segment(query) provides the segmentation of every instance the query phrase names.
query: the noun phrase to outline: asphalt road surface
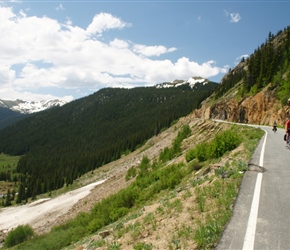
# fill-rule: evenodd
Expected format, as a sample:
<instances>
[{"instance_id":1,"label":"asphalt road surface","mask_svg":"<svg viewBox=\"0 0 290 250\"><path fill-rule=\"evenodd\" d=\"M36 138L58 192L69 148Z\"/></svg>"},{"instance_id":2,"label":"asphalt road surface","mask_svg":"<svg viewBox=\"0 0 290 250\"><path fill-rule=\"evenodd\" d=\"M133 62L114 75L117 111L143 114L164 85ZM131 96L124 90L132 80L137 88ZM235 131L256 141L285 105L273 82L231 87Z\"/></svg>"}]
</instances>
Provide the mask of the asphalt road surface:
<instances>
[{"instance_id":1,"label":"asphalt road surface","mask_svg":"<svg viewBox=\"0 0 290 250\"><path fill-rule=\"evenodd\" d=\"M250 162L250 170L245 173L234 209L233 216L226 228L216 250L235 249L255 249L264 250L269 249L273 250L284 249L290 249L290 150L285 147L286 144L283 139L285 133L285 129L279 129L275 134L270 127L260 126L266 132L255 152Z\"/></svg>"}]
</instances>

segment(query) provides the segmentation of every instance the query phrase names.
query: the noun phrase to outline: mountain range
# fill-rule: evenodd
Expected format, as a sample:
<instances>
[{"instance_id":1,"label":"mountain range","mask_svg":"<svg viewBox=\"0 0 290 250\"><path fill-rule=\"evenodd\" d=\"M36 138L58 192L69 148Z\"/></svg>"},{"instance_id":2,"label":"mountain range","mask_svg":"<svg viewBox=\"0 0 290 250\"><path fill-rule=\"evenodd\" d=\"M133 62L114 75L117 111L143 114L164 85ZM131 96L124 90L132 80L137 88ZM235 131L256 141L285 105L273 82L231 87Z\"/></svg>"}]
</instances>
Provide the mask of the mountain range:
<instances>
[{"instance_id":1,"label":"mountain range","mask_svg":"<svg viewBox=\"0 0 290 250\"><path fill-rule=\"evenodd\" d=\"M5 108L7 108L13 111L24 114L31 114L37 112L38 112L54 107L58 106L62 106L68 102L62 99L54 99L38 101L28 101L20 100L18 99L14 101L12 100L1 100L0 98L0 107Z\"/></svg>"},{"instance_id":2,"label":"mountain range","mask_svg":"<svg viewBox=\"0 0 290 250\"><path fill-rule=\"evenodd\" d=\"M59 99L53 99L38 101L27 101L16 99L18 100L6 100L0 99L0 129L10 125L22 119L27 117L28 115L33 114L55 107L60 107L68 103L68 101L63 99L57 98ZM172 82L167 82L158 84L155 86L157 89L164 88L174 87L178 87L183 85L188 86L192 89L196 88L196 84L206 84L210 82L209 80L199 77L192 77L187 80L175 80Z\"/></svg>"},{"instance_id":3,"label":"mountain range","mask_svg":"<svg viewBox=\"0 0 290 250\"><path fill-rule=\"evenodd\" d=\"M22 114L30 114L38 112L54 107L58 106L62 106L67 103L69 102L67 100L61 99L57 98L59 99L53 99L38 101L31 101L19 100L19 99L12 101L14 100L6 100L0 99L0 107L9 109L13 111L18 112ZM184 85L188 85L193 89L194 89L196 84L199 83L206 84L210 81L209 80L199 77L192 77L187 80L175 80L172 82L166 82L158 84L154 87L159 88L163 88L176 87Z\"/></svg>"},{"instance_id":4,"label":"mountain range","mask_svg":"<svg viewBox=\"0 0 290 250\"><path fill-rule=\"evenodd\" d=\"M67 103L67 101L62 99L54 99L39 101L27 101L16 99L18 100L1 100L0 98L0 129L4 128L21 120L31 115L41 111L55 107L59 107L62 106Z\"/></svg>"}]
</instances>

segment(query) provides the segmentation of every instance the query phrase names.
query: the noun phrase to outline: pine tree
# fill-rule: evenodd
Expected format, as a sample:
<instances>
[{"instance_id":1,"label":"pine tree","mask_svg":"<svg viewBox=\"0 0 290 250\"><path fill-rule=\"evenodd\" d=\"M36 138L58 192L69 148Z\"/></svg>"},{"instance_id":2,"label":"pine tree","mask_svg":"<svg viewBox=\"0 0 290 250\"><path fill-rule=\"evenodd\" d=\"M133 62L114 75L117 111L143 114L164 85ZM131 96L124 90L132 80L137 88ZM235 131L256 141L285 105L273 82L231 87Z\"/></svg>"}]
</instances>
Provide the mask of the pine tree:
<instances>
[{"instance_id":1,"label":"pine tree","mask_svg":"<svg viewBox=\"0 0 290 250\"><path fill-rule=\"evenodd\" d=\"M9 189L8 189L5 199L5 206L10 206L11 204L11 194Z\"/></svg>"},{"instance_id":2,"label":"pine tree","mask_svg":"<svg viewBox=\"0 0 290 250\"><path fill-rule=\"evenodd\" d=\"M18 197L17 195L16 203L18 203L18 204L22 202L24 199L25 201L25 186L23 182L21 182L19 188Z\"/></svg>"}]
</instances>

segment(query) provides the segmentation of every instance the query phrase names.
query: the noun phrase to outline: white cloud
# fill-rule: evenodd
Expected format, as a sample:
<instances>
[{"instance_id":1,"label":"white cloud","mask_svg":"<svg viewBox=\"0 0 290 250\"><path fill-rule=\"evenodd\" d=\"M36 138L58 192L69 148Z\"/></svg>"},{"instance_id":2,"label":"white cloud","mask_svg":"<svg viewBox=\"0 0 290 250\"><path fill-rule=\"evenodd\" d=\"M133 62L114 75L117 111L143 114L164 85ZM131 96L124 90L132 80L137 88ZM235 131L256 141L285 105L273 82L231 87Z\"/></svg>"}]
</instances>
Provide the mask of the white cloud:
<instances>
[{"instance_id":1,"label":"white cloud","mask_svg":"<svg viewBox=\"0 0 290 250\"><path fill-rule=\"evenodd\" d=\"M25 17L27 16L25 12L23 10L19 10L21 11L19 12L20 16Z\"/></svg>"},{"instance_id":2,"label":"white cloud","mask_svg":"<svg viewBox=\"0 0 290 250\"><path fill-rule=\"evenodd\" d=\"M226 10L224 10L224 12L226 16L230 16L230 22L236 23L240 21L241 19L241 17L239 13L232 13Z\"/></svg>"},{"instance_id":3,"label":"white cloud","mask_svg":"<svg viewBox=\"0 0 290 250\"><path fill-rule=\"evenodd\" d=\"M164 46L158 45L160 46L149 46L137 44L135 45L134 46L133 51L139 54L150 57L153 56L159 56L166 53L175 51L178 49L174 48L170 48L168 49Z\"/></svg>"},{"instance_id":4,"label":"white cloud","mask_svg":"<svg viewBox=\"0 0 290 250\"><path fill-rule=\"evenodd\" d=\"M15 71L11 70L9 66L7 65L0 65L0 83L11 82L15 79Z\"/></svg>"},{"instance_id":5,"label":"white cloud","mask_svg":"<svg viewBox=\"0 0 290 250\"><path fill-rule=\"evenodd\" d=\"M104 31L111 29L117 29L115 28L121 29L127 26L130 26L130 24L128 24L117 18L108 13L100 13L94 17L92 22L87 28L87 34L90 34L101 33Z\"/></svg>"},{"instance_id":6,"label":"white cloud","mask_svg":"<svg viewBox=\"0 0 290 250\"><path fill-rule=\"evenodd\" d=\"M68 17L66 17L66 24L69 26L73 25L72 24L72 22L70 18Z\"/></svg>"},{"instance_id":7,"label":"white cloud","mask_svg":"<svg viewBox=\"0 0 290 250\"><path fill-rule=\"evenodd\" d=\"M114 39L114 40L110 42L110 46L121 49L127 49L129 47L129 43L123 40L118 39Z\"/></svg>"},{"instance_id":8,"label":"white cloud","mask_svg":"<svg viewBox=\"0 0 290 250\"><path fill-rule=\"evenodd\" d=\"M239 64L243 58L246 59L250 56L248 54L244 54L240 56L235 59L235 65Z\"/></svg>"},{"instance_id":9,"label":"white cloud","mask_svg":"<svg viewBox=\"0 0 290 250\"><path fill-rule=\"evenodd\" d=\"M56 8L57 11L65 10L65 9L62 4L61 2Z\"/></svg>"},{"instance_id":10,"label":"white cloud","mask_svg":"<svg viewBox=\"0 0 290 250\"><path fill-rule=\"evenodd\" d=\"M231 19L230 21L236 23L240 21L241 17L239 13L230 13Z\"/></svg>"},{"instance_id":11,"label":"white cloud","mask_svg":"<svg viewBox=\"0 0 290 250\"><path fill-rule=\"evenodd\" d=\"M245 59L249 57L249 55L248 54L244 54L236 58L236 60L242 60L244 58Z\"/></svg>"},{"instance_id":12,"label":"white cloud","mask_svg":"<svg viewBox=\"0 0 290 250\"><path fill-rule=\"evenodd\" d=\"M108 42L104 42L101 38L91 36L95 34L100 35L104 32L109 32L115 29L123 29L131 25L108 13L101 13L95 16L87 28L72 25L72 21L68 18L67 23L60 23L56 20L48 17L27 16L23 10L20 14L14 13L12 8L0 7L0 49L1 53L0 60L0 99L24 98L29 99L47 97L52 98L51 94L38 94L38 90L42 93L49 88L68 89L82 89L97 90L104 87L113 86L119 86L128 87L150 85L174 79L187 79L193 76L199 76L207 78L224 72L224 68L218 68L212 60L201 64L191 61L187 58L183 57L174 62L168 59L160 60L151 59L150 57L164 55L176 51L174 47L168 48L162 45L149 46L136 44L128 40L115 38Z\"/></svg>"}]
</instances>

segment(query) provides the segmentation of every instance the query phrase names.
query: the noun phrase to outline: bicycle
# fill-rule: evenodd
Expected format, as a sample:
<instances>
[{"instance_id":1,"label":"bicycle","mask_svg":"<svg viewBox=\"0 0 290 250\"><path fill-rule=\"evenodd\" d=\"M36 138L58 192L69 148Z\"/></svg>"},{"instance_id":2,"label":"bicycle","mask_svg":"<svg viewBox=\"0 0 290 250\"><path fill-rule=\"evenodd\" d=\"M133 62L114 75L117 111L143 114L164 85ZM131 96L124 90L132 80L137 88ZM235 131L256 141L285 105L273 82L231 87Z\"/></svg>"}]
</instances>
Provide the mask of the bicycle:
<instances>
[{"instance_id":1,"label":"bicycle","mask_svg":"<svg viewBox=\"0 0 290 250\"><path fill-rule=\"evenodd\" d=\"M286 144L286 148L289 149L290 149L290 135ZM286 135L285 133L284 139L286 142Z\"/></svg>"}]
</instances>

